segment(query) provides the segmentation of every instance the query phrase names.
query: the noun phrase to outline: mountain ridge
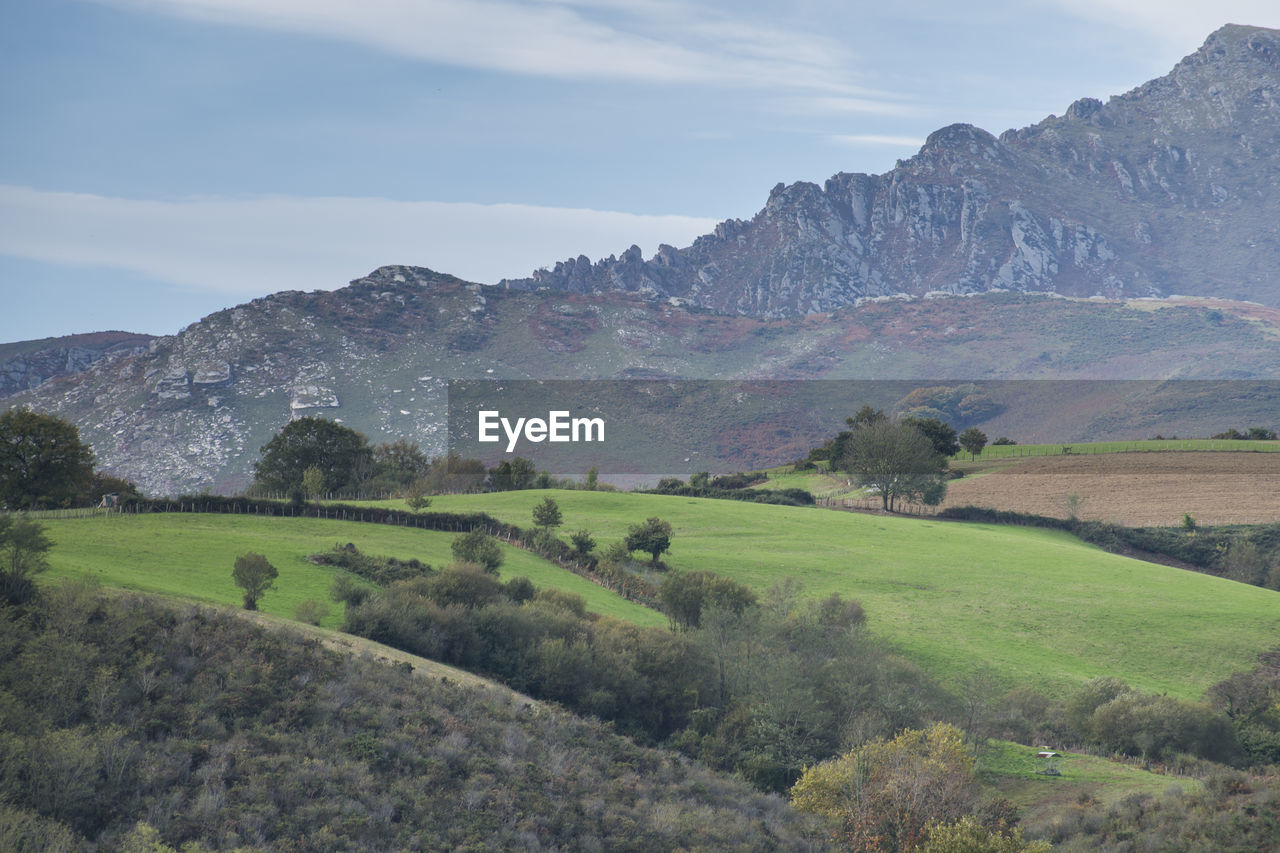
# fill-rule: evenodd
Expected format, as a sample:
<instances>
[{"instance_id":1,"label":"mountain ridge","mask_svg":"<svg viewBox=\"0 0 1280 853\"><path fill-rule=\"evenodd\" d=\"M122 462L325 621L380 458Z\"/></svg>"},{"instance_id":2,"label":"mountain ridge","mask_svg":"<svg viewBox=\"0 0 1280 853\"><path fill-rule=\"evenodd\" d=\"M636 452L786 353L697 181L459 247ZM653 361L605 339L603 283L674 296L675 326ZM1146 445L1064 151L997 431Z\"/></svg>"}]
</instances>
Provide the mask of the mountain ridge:
<instances>
[{"instance_id":1,"label":"mountain ridge","mask_svg":"<svg viewBox=\"0 0 1280 853\"><path fill-rule=\"evenodd\" d=\"M155 339L144 352L96 361L80 374L59 377L4 401L60 414L75 423L107 471L134 480L148 493L233 492L248 485L259 449L294 416L316 415L337 419L378 441L409 438L430 454L444 451L449 379L666 379L919 380L920 384L1017 378L1134 379L1268 379L1280 377L1280 310L1214 300L1117 302L1010 293L869 303L827 314L771 319L722 314L621 293L587 295L503 290L412 267L384 267L338 291L285 291L210 315L175 335ZM774 427L752 431L755 448L727 446L702 467L721 470L790 459L838 428L844 412L821 424L791 424L789 440L769 439ZM1201 426L1164 420L1158 428L1184 435ZM1223 413L1223 423L1256 422L1257 412ZM1127 420L1097 438L1135 437ZM1085 440L1086 430L1074 429L1045 440ZM1078 423L1103 422L1102 410ZM1047 409L1041 417L1045 427L1055 420ZM773 459L760 444L772 440Z\"/></svg>"},{"instance_id":2,"label":"mountain ridge","mask_svg":"<svg viewBox=\"0 0 1280 853\"><path fill-rule=\"evenodd\" d=\"M763 208L751 220L729 219L682 250L665 244L647 261L637 247L595 262L581 255L499 286L584 293L622 290L654 298L675 298L710 310L766 317L796 316L860 304L867 299L941 292L957 294L1002 290L1116 298L1198 295L1279 305L1280 206L1269 191L1280 185L1280 31L1228 24L1211 35L1200 49L1180 61L1169 74L1103 102L1085 97L1034 125L997 136L968 124L953 124L933 132L917 154L883 175L837 173L820 186L813 183L776 184Z\"/></svg>"},{"instance_id":3,"label":"mountain ridge","mask_svg":"<svg viewBox=\"0 0 1280 853\"><path fill-rule=\"evenodd\" d=\"M530 280L485 286L418 266L384 266L336 291L284 291L209 315L176 334L144 341L15 391L5 402L54 412L76 423L106 471L133 479L152 495L246 487L259 449L290 419L304 414L337 418L377 441L407 438L431 454L445 450L446 389L449 379L887 379L966 382L1002 379L1280 379L1280 176L1280 31L1227 26L1167 75L1108 101L1079 99L1059 116L997 137L970 125L951 125L932 134L918 154L881 176L841 173L823 184L778 184L753 220L728 220L681 251L665 245L648 261L635 246L620 258L566 261ZM1151 404L1113 395L1077 413L1069 430L1041 399L1025 429L1051 441L1147 437L1145 430L1187 434L1268 420L1270 391L1251 401L1202 406L1193 419L1163 408L1155 421L1125 408ZM809 424L778 442L776 424L743 429L752 453L730 446L703 467L727 469L788 458L838 429L843 413L833 423Z\"/></svg>"}]
</instances>

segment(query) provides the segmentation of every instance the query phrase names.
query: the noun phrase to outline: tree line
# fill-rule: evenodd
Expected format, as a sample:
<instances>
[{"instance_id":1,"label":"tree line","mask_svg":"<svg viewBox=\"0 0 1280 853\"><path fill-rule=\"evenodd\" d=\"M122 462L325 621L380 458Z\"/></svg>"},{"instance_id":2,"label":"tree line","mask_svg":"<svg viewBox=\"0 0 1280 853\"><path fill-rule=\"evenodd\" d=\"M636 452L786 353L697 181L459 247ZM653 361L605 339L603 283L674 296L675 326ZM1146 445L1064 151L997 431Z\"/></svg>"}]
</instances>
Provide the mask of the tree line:
<instances>
[{"instance_id":1,"label":"tree line","mask_svg":"<svg viewBox=\"0 0 1280 853\"><path fill-rule=\"evenodd\" d=\"M582 482L557 478L537 469L532 460L517 456L487 468L481 460L463 457L453 452L431 458L415 443L403 438L373 446L362 433L323 417L301 417L290 422L260 449L261 457L255 465L251 494L284 494L299 502L327 495L352 495L360 493L392 494L404 497L415 510L428 507L433 494L556 488L609 488L599 482L595 468L589 470Z\"/></svg>"}]
</instances>

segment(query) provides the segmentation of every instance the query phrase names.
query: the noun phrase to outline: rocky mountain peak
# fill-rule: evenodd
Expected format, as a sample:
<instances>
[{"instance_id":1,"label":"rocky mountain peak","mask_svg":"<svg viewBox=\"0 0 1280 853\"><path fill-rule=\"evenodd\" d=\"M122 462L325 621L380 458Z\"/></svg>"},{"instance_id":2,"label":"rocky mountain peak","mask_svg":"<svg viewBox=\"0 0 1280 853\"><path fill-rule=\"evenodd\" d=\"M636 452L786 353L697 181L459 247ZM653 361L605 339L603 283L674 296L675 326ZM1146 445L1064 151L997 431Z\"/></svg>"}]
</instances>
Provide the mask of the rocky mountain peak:
<instances>
[{"instance_id":1,"label":"rocky mountain peak","mask_svg":"<svg viewBox=\"0 0 1280 853\"><path fill-rule=\"evenodd\" d=\"M1106 101L1085 97L1035 125L996 136L970 124L952 124L931 134L917 154L884 175L836 174L821 186L807 182L775 185L761 211L749 220L728 220L684 249L665 248L648 261L635 249L593 263L583 255L503 286L514 289L542 287L582 293L619 290L661 297L680 297L714 310L770 317L822 312L880 297L1007 290L1110 297L1188 294L1280 303L1280 31L1229 24L1212 34L1199 50L1182 60L1169 74Z\"/></svg>"}]
</instances>

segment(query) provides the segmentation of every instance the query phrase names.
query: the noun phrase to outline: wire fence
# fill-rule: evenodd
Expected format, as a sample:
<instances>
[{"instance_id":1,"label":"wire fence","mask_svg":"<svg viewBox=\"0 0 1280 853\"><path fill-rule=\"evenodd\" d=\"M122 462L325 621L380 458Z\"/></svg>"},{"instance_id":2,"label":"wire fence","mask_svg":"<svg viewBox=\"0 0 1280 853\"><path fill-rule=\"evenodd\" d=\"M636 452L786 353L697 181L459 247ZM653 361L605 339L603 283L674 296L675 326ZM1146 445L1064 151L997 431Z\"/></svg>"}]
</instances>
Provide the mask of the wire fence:
<instances>
[{"instance_id":1,"label":"wire fence","mask_svg":"<svg viewBox=\"0 0 1280 853\"><path fill-rule=\"evenodd\" d=\"M815 505L827 508L866 511L884 511L884 506L882 499L876 496L868 497L819 497L815 497ZM939 508L915 503L897 504L893 513L899 515L924 516L932 516L938 514Z\"/></svg>"}]
</instances>

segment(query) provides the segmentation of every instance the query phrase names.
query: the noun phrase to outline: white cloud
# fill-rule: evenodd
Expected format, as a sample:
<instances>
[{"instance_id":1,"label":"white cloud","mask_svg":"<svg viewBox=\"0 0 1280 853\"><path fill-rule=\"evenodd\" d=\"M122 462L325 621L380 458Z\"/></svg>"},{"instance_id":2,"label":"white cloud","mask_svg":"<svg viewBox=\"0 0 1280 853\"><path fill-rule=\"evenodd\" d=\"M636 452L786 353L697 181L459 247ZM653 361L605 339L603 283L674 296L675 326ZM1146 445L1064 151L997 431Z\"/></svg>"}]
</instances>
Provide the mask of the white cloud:
<instances>
[{"instance_id":1,"label":"white cloud","mask_svg":"<svg viewBox=\"0 0 1280 853\"><path fill-rule=\"evenodd\" d=\"M1119 25L1150 34L1185 55L1197 48L1210 33L1228 23L1267 27L1280 27L1280 5L1273 0L1219 0L1210 4L1200 0L1043 0L1071 15L1111 27Z\"/></svg>"},{"instance_id":2,"label":"white cloud","mask_svg":"<svg viewBox=\"0 0 1280 853\"><path fill-rule=\"evenodd\" d=\"M891 135L869 134L835 134L827 136L827 140L835 144L855 146L879 146L906 147L917 149L924 145L924 140L919 137Z\"/></svg>"},{"instance_id":3,"label":"white cloud","mask_svg":"<svg viewBox=\"0 0 1280 853\"><path fill-rule=\"evenodd\" d=\"M597 258L623 251L633 243L652 253L660 242L683 246L714 227L715 220L682 216L648 216L616 212L506 204L408 202L371 198L315 198L281 197L168 201L125 199L0 185L0 254L56 264L93 265L125 270L193 289L239 295L259 295L283 289L331 289L382 265L396 263L428 267L487 284L505 277L524 277L536 268L580 253Z\"/></svg>"},{"instance_id":4,"label":"white cloud","mask_svg":"<svg viewBox=\"0 0 1280 853\"><path fill-rule=\"evenodd\" d=\"M862 96L825 95L823 96L804 96L791 99L790 103L793 109L800 112L827 115L848 115L857 114L902 117L915 117L921 113L920 107L890 99L880 99Z\"/></svg>"},{"instance_id":5,"label":"white cloud","mask_svg":"<svg viewBox=\"0 0 1280 853\"><path fill-rule=\"evenodd\" d=\"M877 96L854 84L849 53L832 37L749 22L736 10L722 12L694 0L414 0L96 0L101 3L207 21L306 34L350 41L435 63L540 76L709 84Z\"/></svg>"}]
</instances>

